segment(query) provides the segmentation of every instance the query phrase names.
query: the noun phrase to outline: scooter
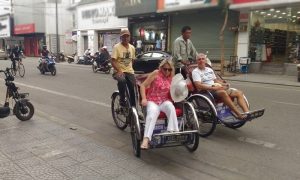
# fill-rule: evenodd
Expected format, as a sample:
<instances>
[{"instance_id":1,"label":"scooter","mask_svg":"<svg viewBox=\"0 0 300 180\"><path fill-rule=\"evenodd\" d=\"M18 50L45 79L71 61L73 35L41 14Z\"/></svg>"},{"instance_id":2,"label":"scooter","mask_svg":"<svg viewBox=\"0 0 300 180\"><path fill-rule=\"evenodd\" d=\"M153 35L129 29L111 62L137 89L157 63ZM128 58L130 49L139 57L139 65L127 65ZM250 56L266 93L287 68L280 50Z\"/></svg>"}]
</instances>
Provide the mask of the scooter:
<instances>
[{"instance_id":1,"label":"scooter","mask_svg":"<svg viewBox=\"0 0 300 180\"><path fill-rule=\"evenodd\" d=\"M97 62L94 60L93 59L92 69L94 73L95 73L99 71L104 72L107 74L109 74L111 72L112 66L110 62L110 60L106 60L105 62L101 63L100 67L98 69Z\"/></svg>"},{"instance_id":2,"label":"scooter","mask_svg":"<svg viewBox=\"0 0 300 180\"><path fill-rule=\"evenodd\" d=\"M70 56L67 56L67 62L70 63L74 62L76 57L77 57L76 54L77 56L77 52L76 52Z\"/></svg>"},{"instance_id":3,"label":"scooter","mask_svg":"<svg viewBox=\"0 0 300 180\"><path fill-rule=\"evenodd\" d=\"M52 76L55 76L56 74L55 59L55 57L53 56L49 56L48 58L42 57L39 62L40 62L39 66L37 68L40 70L41 74L45 74L46 72L50 72Z\"/></svg>"},{"instance_id":4,"label":"scooter","mask_svg":"<svg viewBox=\"0 0 300 180\"><path fill-rule=\"evenodd\" d=\"M34 114L34 107L28 98L29 94L30 93L21 93L20 94L19 89L14 83L14 78L12 74L11 73L12 69L10 68L6 68L6 70L0 70L0 72L4 73L5 75L5 84L7 87L6 93L5 102L3 107L0 107L0 118L4 118L8 116L9 116L10 112L10 99L14 99L11 101L13 104L11 107L13 107L13 113L19 120L24 121L30 120Z\"/></svg>"}]
</instances>

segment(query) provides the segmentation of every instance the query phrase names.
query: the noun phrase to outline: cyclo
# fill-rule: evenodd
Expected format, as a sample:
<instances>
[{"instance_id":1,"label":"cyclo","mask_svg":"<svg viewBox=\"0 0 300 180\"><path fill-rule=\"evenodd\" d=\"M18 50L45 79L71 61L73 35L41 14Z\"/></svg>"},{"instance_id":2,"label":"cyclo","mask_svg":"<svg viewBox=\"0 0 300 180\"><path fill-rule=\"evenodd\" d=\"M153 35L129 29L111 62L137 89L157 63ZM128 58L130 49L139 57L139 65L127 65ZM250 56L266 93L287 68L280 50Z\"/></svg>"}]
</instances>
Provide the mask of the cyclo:
<instances>
[{"instance_id":1,"label":"cyclo","mask_svg":"<svg viewBox=\"0 0 300 180\"><path fill-rule=\"evenodd\" d=\"M190 102L184 100L184 101L178 103L174 103L178 120L179 128L179 132L167 132L167 119L165 114L161 112L156 123L153 134L152 139L150 142L150 148L159 148L177 146L184 146L191 152L195 151L198 147L199 142L199 138L198 134L199 130L199 126L196 113L193 106ZM146 111L137 104L137 107L131 106L129 101L130 95L128 88L126 88L126 106L124 107L120 106L119 102L120 96L118 91L114 92L111 97L112 100L111 105L112 115L115 123L118 128L123 130L129 125L131 135L133 150L136 157L141 157L141 150L140 145L144 134ZM137 79L135 94L136 102L140 102L139 85L147 78L147 73L142 75L136 75L136 81ZM139 111L143 113L143 117L139 117L138 112Z\"/></svg>"},{"instance_id":2,"label":"cyclo","mask_svg":"<svg viewBox=\"0 0 300 180\"><path fill-rule=\"evenodd\" d=\"M234 129L240 128L248 122L256 118L263 116L265 109L258 109L260 110L251 111L249 119L246 121L242 120L238 120L229 107L219 99L215 99L212 94L208 91L197 91L192 79L192 72L198 65L193 63L189 65L186 65L185 68L181 69L182 73L188 78L189 97L186 100L192 103L195 109L199 123L199 135L202 137L206 137L212 134L215 129L217 124L221 124L227 127ZM226 83L226 82L219 74L215 73L218 79ZM236 98L231 98L235 105L239 109ZM249 109L250 105L245 95L243 97ZM210 65L206 64L207 67L212 68ZM235 88L231 88L232 91L236 90Z\"/></svg>"}]
</instances>

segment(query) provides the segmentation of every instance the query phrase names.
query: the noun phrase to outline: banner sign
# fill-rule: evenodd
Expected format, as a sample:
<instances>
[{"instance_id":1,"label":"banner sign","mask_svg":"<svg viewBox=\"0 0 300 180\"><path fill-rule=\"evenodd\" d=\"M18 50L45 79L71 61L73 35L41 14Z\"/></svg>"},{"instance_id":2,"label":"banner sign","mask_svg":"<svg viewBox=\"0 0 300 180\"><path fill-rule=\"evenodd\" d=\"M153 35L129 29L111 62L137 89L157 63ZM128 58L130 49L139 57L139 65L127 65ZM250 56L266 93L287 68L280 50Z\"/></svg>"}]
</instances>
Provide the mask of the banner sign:
<instances>
[{"instance_id":1,"label":"banner sign","mask_svg":"<svg viewBox=\"0 0 300 180\"><path fill-rule=\"evenodd\" d=\"M4 16L0 16L0 38L10 37L11 35L10 16L8 15Z\"/></svg>"}]
</instances>

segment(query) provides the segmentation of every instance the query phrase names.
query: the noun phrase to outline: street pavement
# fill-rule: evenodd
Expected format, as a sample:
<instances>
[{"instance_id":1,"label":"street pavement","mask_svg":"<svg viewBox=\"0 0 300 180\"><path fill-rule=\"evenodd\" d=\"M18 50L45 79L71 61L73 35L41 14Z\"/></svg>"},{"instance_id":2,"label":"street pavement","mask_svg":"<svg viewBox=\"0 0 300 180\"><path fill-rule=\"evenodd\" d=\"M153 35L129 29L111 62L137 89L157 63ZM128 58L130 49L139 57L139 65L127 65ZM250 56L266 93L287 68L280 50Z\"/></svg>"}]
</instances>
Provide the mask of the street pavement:
<instances>
[{"instance_id":1,"label":"street pavement","mask_svg":"<svg viewBox=\"0 0 300 180\"><path fill-rule=\"evenodd\" d=\"M41 179L126 179L257 179L300 179L300 154L299 133L300 123L297 119L300 115L299 108L300 91L299 87L235 81L229 81L232 85L244 91L250 103L252 109L267 108L264 116L236 130L218 126L213 135L207 138L201 138L198 150L191 154L183 147L156 149L142 152L141 159L135 158L132 152L131 142L129 130L121 131L114 126L110 110L110 95L116 88L116 82L108 75L100 73L93 73L90 66L61 63L57 64L58 76L40 75L36 68L37 58L29 58L24 60L26 71L25 78L16 77L16 83L20 88L20 92L29 92L31 102L35 105L36 113L32 120L23 123L13 116L0 120L0 179L23 179ZM4 82L0 80L0 103L3 102L5 89ZM10 61L0 61L0 69L10 65Z\"/></svg>"}]
</instances>

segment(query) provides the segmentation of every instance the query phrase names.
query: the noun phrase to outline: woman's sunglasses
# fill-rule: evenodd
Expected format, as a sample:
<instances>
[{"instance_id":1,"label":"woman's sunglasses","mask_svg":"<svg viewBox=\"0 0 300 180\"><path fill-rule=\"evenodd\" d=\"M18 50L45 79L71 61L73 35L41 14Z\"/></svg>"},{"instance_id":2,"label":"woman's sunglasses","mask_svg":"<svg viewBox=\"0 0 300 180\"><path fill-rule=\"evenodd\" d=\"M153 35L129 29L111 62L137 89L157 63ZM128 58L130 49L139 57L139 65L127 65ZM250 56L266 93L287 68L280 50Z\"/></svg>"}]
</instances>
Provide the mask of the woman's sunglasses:
<instances>
[{"instance_id":1,"label":"woman's sunglasses","mask_svg":"<svg viewBox=\"0 0 300 180\"><path fill-rule=\"evenodd\" d=\"M172 72L172 68L163 68L164 71L167 71Z\"/></svg>"}]
</instances>

